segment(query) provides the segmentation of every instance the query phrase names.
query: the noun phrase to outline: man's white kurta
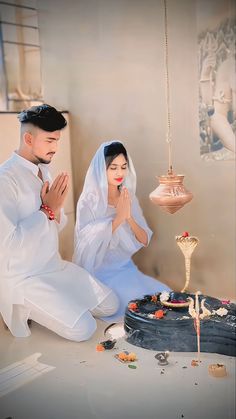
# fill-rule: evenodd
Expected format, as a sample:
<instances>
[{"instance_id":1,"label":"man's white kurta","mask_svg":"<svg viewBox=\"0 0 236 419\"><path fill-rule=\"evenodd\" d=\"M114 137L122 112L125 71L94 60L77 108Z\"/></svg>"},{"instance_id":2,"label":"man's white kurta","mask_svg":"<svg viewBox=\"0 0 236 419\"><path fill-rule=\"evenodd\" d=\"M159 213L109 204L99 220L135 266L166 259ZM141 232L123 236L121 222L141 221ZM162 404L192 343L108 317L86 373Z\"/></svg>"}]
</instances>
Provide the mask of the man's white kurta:
<instances>
[{"instance_id":1,"label":"man's white kurta","mask_svg":"<svg viewBox=\"0 0 236 419\"><path fill-rule=\"evenodd\" d=\"M72 327L85 311L93 309L105 299L111 292L108 288L92 277L88 272L74 264L62 260L58 251L58 232L65 224L66 218L62 211L60 225L55 221L50 221L44 213L40 211L41 199L40 195L43 183L38 176L38 168L42 171L44 182L51 179L46 165L36 165L14 153L12 157L0 166L0 190L1 194L0 207L0 311L6 324L14 336L28 336L30 332L26 321L31 313L23 306L26 299L45 312L68 327Z\"/></svg>"}]
</instances>

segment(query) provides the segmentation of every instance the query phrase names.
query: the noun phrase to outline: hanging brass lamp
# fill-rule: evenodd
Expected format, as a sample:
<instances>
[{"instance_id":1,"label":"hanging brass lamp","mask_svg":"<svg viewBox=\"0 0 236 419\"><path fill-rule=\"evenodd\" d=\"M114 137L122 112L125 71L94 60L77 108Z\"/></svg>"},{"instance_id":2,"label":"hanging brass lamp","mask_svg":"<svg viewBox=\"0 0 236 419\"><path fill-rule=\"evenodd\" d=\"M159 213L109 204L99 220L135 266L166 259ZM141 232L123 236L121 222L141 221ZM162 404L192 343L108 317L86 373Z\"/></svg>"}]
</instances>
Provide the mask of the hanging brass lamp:
<instances>
[{"instance_id":1,"label":"hanging brass lamp","mask_svg":"<svg viewBox=\"0 0 236 419\"><path fill-rule=\"evenodd\" d=\"M183 184L184 176L183 174L174 174L172 166L172 148L171 129L170 106L169 72L168 65L168 30L167 7L167 0L164 0L165 28L165 57L166 91L167 117L167 135L166 141L168 144L169 166L167 175L156 176L159 181L159 185L149 196L150 200L155 204L159 206L166 212L172 214L179 210L186 204L192 200L193 194L186 189Z\"/></svg>"}]
</instances>

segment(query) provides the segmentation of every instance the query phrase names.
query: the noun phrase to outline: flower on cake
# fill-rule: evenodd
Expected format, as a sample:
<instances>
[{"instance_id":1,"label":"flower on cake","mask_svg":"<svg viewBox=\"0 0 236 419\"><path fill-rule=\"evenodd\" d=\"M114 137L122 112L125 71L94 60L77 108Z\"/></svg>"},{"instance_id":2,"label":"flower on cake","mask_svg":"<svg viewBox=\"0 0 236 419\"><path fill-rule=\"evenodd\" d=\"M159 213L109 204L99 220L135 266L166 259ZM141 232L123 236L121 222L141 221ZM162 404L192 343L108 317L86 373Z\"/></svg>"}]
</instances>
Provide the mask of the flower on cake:
<instances>
[{"instance_id":1,"label":"flower on cake","mask_svg":"<svg viewBox=\"0 0 236 419\"><path fill-rule=\"evenodd\" d=\"M168 301L170 297L170 293L167 291L163 291L160 296L160 301L163 302Z\"/></svg>"},{"instance_id":2,"label":"flower on cake","mask_svg":"<svg viewBox=\"0 0 236 419\"><path fill-rule=\"evenodd\" d=\"M160 310L155 311L154 316L155 318L160 319L164 317L165 313L164 311L160 309Z\"/></svg>"},{"instance_id":3,"label":"flower on cake","mask_svg":"<svg viewBox=\"0 0 236 419\"><path fill-rule=\"evenodd\" d=\"M137 311L138 310L138 306L137 303L133 302L129 303L128 306L129 310L133 311Z\"/></svg>"},{"instance_id":4,"label":"flower on cake","mask_svg":"<svg viewBox=\"0 0 236 419\"><path fill-rule=\"evenodd\" d=\"M152 295L151 298L151 302L152 302L156 303L158 299L157 295Z\"/></svg>"},{"instance_id":5,"label":"flower on cake","mask_svg":"<svg viewBox=\"0 0 236 419\"><path fill-rule=\"evenodd\" d=\"M226 314L227 316L228 310L222 307L221 306L218 310L214 310L213 309L212 314L216 315L215 314L221 317L225 316Z\"/></svg>"}]
</instances>

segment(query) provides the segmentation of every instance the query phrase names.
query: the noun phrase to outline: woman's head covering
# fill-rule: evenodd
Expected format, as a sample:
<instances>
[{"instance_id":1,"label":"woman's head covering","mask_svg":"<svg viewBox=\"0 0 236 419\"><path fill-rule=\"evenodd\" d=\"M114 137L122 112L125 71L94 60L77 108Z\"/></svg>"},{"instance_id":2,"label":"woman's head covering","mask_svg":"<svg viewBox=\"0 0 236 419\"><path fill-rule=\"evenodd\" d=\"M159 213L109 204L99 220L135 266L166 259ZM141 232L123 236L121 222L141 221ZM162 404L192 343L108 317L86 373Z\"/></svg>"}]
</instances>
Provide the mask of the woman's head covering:
<instances>
[{"instance_id":1,"label":"woman's head covering","mask_svg":"<svg viewBox=\"0 0 236 419\"><path fill-rule=\"evenodd\" d=\"M77 213L79 218L79 210L83 207L85 203L89 206L95 217L101 216L105 215L107 209L108 203L108 186L106 168L105 158L104 153L104 148L110 144L119 142L119 143L123 144L122 141L115 141L105 142L101 144L94 156L91 162L86 175L83 189L78 202L77 207ZM123 183L123 186L127 187L132 197L136 191L136 175L132 160L127 152L129 164L127 170L127 175Z\"/></svg>"}]
</instances>

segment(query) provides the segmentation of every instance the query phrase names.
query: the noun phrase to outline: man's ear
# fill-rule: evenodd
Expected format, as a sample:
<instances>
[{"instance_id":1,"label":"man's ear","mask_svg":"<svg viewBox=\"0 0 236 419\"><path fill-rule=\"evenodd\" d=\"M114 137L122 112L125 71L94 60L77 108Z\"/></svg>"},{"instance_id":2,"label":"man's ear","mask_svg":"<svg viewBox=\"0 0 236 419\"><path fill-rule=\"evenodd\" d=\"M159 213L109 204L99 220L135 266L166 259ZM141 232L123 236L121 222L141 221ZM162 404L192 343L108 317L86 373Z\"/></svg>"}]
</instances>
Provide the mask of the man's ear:
<instances>
[{"instance_id":1,"label":"man's ear","mask_svg":"<svg viewBox=\"0 0 236 419\"><path fill-rule=\"evenodd\" d=\"M32 137L33 137L31 133L27 131L27 133L26 131L23 135L23 139L26 145L31 146L32 144Z\"/></svg>"}]
</instances>

